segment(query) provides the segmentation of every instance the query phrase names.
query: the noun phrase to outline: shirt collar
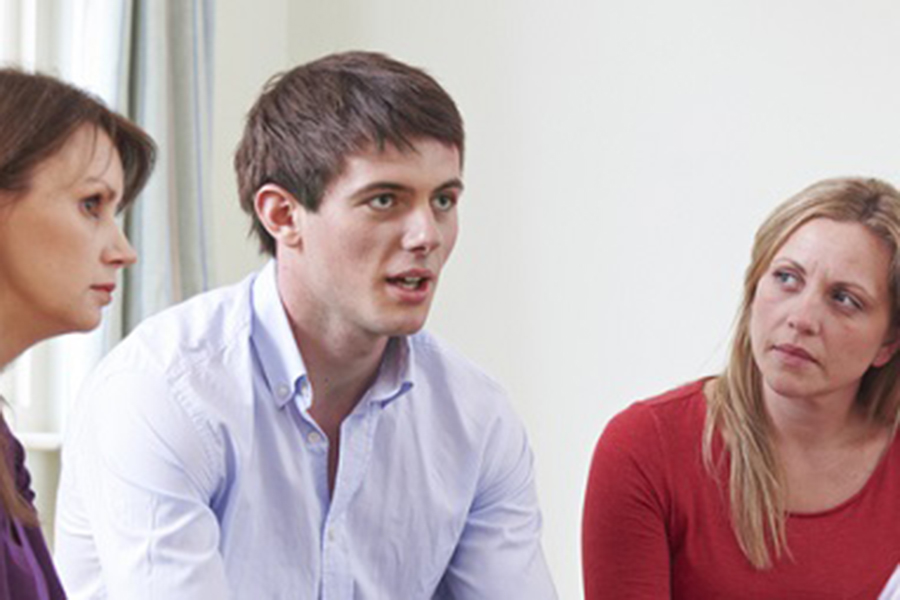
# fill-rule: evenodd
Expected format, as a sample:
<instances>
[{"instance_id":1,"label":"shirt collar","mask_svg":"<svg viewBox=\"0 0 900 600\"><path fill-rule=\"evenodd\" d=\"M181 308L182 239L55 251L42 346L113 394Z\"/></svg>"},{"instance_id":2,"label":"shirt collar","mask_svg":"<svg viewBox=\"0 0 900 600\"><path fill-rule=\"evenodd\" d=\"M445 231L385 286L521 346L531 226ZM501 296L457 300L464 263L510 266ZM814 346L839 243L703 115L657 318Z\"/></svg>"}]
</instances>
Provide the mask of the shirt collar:
<instances>
[{"instance_id":1,"label":"shirt collar","mask_svg":"<svg viewBox=\"0 0 900 600\"><path fill-rule=\"evenodd\" d=\"M365 401L385 405L408 392L414 385L412 374L414 365L412 347L408 338L404 336L391 338L388 343L377 374L373 384L364 396Z\"/></svg>"},{"instance_id":2,"label":"shirt collar","mask_svg":"<svg viewBox=\"0 0 900 600\"><path fill-rule=\"evenodd\" d=\"M291 401L304 384L307 374L306 369L299 351L277 288L275 262L271 259L253 283L251 294L253 317L251 340L256 351L262 373L279 408Z\"/></svg>"},{"instance_id":3,"label":"shirt collar","mask_svg":"<svg viewBox=\"0 0 900 600\"><path fill-rule=\"evenodd\" d=\"M296 396L300 408L308 409L312 399L309 393L304 393L304 388L308 390L307 373L301 354L298 348L277 288L275 259L268 262L253 283L251 294L253 317L251 340L257 354L262 372L275 401L280 409ZM386 404L403 395L413 387L414 361L412 347L408 336L390 338L374 382L363 398L363 402Z\"/></svg>"}]
</instances>

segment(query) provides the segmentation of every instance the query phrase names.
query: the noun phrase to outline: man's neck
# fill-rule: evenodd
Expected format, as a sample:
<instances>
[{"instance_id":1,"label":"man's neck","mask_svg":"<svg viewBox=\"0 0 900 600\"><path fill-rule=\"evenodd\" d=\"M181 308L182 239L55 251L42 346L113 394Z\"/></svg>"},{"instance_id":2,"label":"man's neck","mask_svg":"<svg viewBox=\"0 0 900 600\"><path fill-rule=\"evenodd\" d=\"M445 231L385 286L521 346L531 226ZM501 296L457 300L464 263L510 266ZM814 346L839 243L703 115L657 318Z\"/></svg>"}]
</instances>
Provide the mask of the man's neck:
<instances>
[{"instance_id":1,"label":"man's neck","mask_svg":"<svg viewBox=\"0 0 900 600\"><path fill-rule=\"evenodd\" d=\"M333 495L340 457L341 425L353 411L377 376L380 364L386 350L388 339L358 340L355 344L345 337L320 337L304 331L298 325L292 325L294 336L303 359L312 393L312 403L309 409L309 415L318 425L329 440L328 461L328 488Z\"/></svg>"},{"instance_id":2,"label":"man's neck","mask_svg":"<svg viewBox=\"0 0 900 600\"><path fill-rule=\"evenodd\" d=\"M347 322L341 315L337 317L314 297L310 297L307 287L302 284L303 278L297 275L302 269L302 265L294 262L295 255L288 253L278 258L276 275L280 299L285 310L292 333L303 360L312 393L314 408L345 416L351 412L373 381L388 343L388 335L377 335Z\"/></svg>"},{"instance_id":3,"label":"man's neck","mask_svg":"<svg viewBox=\"0 0 900 600\"><path fill-rule=\"evenodd\" d=\"M292 327L304 364L313 394L313 406L321 410L325 409L342 415L341 419L350 413L374 381L387 345L387 337L374 340L360 340L356 343L346 339L340 340L318 338L299 327Z\"/></svg>"}]
</instances>

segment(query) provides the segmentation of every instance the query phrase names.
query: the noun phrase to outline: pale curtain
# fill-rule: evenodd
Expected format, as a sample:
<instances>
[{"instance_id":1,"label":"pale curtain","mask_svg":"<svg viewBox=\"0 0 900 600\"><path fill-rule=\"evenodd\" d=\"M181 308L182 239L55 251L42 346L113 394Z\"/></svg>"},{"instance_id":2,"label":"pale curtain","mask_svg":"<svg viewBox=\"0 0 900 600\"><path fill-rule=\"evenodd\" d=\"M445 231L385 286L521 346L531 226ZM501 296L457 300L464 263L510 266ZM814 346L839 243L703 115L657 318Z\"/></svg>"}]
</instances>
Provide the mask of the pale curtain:
<instances>
[{"instance_id":1,"label":"pale curtain","mask_svg":"<svg viewBox=\"0 0 900 600\"><path fill-rule=\"evenodd\" d=\"M51 534L60 445L67 410L85 376L108 349L145 317L208 287L206 204L209 200L213 21L212 0L0 0L0 62L56 75L102 97L113 109L132 118L150 132L160 147L157 167L150 183L126 218L125 228L139 255L139 262L125 273L122 291L95 333L71 335L48 341L29 351L0 375L0 392L12 402L11 425L26 446L45 532Z\"/></svg>"}]
</instances>

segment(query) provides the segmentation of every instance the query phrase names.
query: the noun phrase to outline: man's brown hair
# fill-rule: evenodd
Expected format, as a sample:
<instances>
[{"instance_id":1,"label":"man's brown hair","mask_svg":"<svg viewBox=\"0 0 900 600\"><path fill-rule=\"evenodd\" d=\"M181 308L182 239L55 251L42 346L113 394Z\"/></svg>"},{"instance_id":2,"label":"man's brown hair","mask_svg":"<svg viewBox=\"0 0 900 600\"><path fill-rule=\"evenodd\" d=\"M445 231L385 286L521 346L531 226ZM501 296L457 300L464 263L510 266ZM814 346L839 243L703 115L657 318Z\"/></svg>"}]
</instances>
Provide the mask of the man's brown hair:
<instances>
[{"instance_id":1,"label":"man's brown hair","mask_svg":"<svg viewBox=\"0 0 900 600\"><path fill-rule=\"evenodd\" d=\"M259 221L254 208L255 193L265 184L272 183L281 186L309 211L316 211L327 187L343 170L347 157L371 147L382 150L389 144L401 150L413 150L415 140L432 139L457 148L462 156L464 143L464 132L461 116L453 100L435 80L423 71L377 53L347 52L327 56L273 77L249 113L234 160L241 206L253 219L252 230L259 238L262 251L275 256L275 241Z\"/></svg>"}]
</instances>

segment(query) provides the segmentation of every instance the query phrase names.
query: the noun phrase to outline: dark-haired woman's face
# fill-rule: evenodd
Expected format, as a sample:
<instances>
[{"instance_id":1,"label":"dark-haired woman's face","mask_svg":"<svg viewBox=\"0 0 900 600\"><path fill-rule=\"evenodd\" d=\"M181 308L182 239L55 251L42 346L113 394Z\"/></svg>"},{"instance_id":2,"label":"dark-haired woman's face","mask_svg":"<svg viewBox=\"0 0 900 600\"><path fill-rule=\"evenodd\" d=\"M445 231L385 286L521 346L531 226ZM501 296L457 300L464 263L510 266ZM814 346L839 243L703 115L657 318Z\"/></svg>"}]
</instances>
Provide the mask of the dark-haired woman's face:
<instances>
[{"instance_id":1,"label":"dark-haired woman's face","mask_svg":"<svg viewBox=\"0 0 900 600\"><path fill-rule=\"evenodd\" d=\"M123 171L120 158L107 135L89 126L84 126L75 132L59 152L40 164L32 175L28 191L22 196L0 200L0 301L6 320L38 328L39 337L94 328L99 324L101 308L110 303L119 268L134 263L137 257L116 223L115 214L123 192Z\"/></svg>"},{"instance_id":2,"label":"dark-haired woman's face","mask_svg":"<svg viewBox=\"0 0 900 600\"><path fill-rule=\"evenodd\" d=\"M854 398L862 377L869 368L881 366L889 360L896 348L896 336L890 326L889 270L892 256L888 246L861 224L818 218L807 223L794 232L775 256L758 285L752 306L750 328L753 356L762 374L765 393L784 397L805 398L840 396L846 401Z\"/></svg>"}]
</instances>

